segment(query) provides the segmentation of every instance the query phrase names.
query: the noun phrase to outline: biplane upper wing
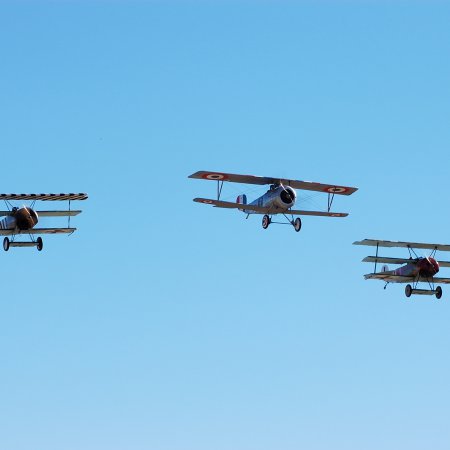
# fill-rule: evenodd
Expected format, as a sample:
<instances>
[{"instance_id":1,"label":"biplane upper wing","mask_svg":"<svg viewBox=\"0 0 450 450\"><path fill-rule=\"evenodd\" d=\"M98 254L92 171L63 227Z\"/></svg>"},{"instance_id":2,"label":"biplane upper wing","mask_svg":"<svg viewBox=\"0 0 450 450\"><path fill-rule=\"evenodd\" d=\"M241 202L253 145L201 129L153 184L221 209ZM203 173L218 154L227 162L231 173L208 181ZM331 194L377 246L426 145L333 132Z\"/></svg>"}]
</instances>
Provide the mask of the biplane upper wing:
<instances>
[{"instance_id":1,"label":"biplane upper wing","mask_svg":"<svg viewBox=\"0 0 450 450\"><path fill-rule=\"evenodd\" d=\"M216 207L225 208L232 208L239 209L245 211L251 211L256 213L265 214L273 214L282 213L290 215L307 215L314 216L337 217L344 217L348 215L347 213L342 213L328 212L318 211L296 210L283 210L257 206L256 205L236 203L210 199L202 198L195 198L194 201L199 203L210 204Z\"/></svg>"},{"instance_id":2,"label":"biplane upper wing","mask_svg":"<svg viewBox=\"0 0 450 450\"><path fill-rule=\"evenodd\" d=\"M425 249L445 251L450 251L450 245L437 244L421 243L406 242L398 241L390 241L367 239L360 241L356 241L352 244L357 245L377 246L382 247L398 247L402 248Z\"/></svg>"},{"instance_id":3,"label":"biplane upper wing","mask_svg":"<svg viewBox=\"0 0 450 450\"><path fill-rule=\"evenodd\" d=\"M362 262L366 262L396 264L406 264L412 262L416 261L415 260L411 258L399 258L372 256L368 256L363 259ZM446 261L437 261L440 267L450 267L450 262Z\"/></svg>"},{"instance_id":4,"label":"biplane upper wing","mask_svg":"<svg viewBox=\"0 0 450 450\"><path fill-rule=\"evenodd\" d=\"M75 216L81 213L83 211L79 210L63 210L59 211L55 210L56 211L35 211L38 215L40 217L62 217ZM11 215L11 211L0 211L0 216L7 216Z\"/></svg>"},{"instance_id":5,"label":"biplane upper wing","mask_svg":"<svg viewBox=\"0 0 450 450\"><path fill-rule=\"evenodd\" d=\"M89 196L85 193L53 193L27 194L13 194L0 194L0 200L31 200L54 201L82 200L86 200Z\"/></svg>"},{"instance_id":6,"label":"biplane upper wing","mask_svg":"<svg viewBox=\"0 0 450 450\"><path fill-rule=\"evenodd\" d=\"M280 178L234 174L218 172L199 171L189 176L191 178L219 181L225 181L248 184L262 185L279 183L293 187L294 189L307 190L322 192L333 194L350 195L355 192L358 188L329 184L325 184L307 181L295 180Z\"/></svg>"},{"instance_id":7,"label":"biplane upper wing","mask_svg":"<svg viewBox=\"0 0 450 450\"><path fill-rule=\"evenodd\" d=\"M22 230L4 229L0 229L0 236L5 236L21 234L70 234L76 231L76 228L31 228L33 229Z\"/></svg>"}]
</instances>

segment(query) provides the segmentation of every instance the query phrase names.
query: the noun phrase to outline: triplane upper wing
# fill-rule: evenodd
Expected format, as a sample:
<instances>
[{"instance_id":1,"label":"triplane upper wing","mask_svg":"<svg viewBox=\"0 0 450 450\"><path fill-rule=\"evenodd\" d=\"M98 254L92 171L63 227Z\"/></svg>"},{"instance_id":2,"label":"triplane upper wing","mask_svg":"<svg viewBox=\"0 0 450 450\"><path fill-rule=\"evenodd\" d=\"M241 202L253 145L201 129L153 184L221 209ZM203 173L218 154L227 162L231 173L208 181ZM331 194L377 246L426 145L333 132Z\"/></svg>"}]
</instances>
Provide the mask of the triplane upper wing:
<instances>
[{"instance_id":1,"label":"triplane upper wing","mask_svg":"<svg viewBox=\"0 0 450 450\"><path fill-rule=\"evenodd\" d=\"M54 201L59 201L82 200L86 200L89 196L85 193L61 193L57 194L53 193L46 194L42 193L40 194L0 194L0 200L31 200Z\"/></svg>"},{"instance_id":2,"label":"triplane upper wing","mask_svg":"<svg viewBox=\"0 0 450 450\"><path fill-rule=\"evenodd\" d=\"M277 184L277 183L297 189L315 191L334 194L347 195L353 194L358 188L329 184L325 184L307 181L285 179L285 178L264 177L260 176L234 174L217 172L199 171L189 176L191 178L202 179L216 181L225 181L239 183L259 185Z\"/></svg>"},{"instance_id":3,"label":"triplane upper wing","mask_svg":"<svg viewBox=\"0 0 450 450\"><path fill-rule=\"evenodd\" d=\"M415 249L426 249L444 251L450 251L450 245L435 244L425 243L419 243L396 241L375 240L371 239L365 239L361 241L357 241L352 244L357 245L362 245L384 247L412 248Z\"/></svg>"}]
</instances>

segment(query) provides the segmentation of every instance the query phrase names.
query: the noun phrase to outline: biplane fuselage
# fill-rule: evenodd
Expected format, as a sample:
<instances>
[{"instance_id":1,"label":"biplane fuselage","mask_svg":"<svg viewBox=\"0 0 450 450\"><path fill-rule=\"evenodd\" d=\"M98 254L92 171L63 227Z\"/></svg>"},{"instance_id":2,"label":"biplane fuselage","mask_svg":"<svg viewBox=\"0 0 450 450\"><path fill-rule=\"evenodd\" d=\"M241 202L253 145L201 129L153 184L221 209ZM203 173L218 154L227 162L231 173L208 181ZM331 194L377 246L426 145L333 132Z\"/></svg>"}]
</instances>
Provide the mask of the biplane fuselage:
<instances>
[{"instance_id":1,"label":"biplane fuselage","mask_svg":"<svg viewBox=\"0 0 450 450\"><path fill-rule=\"evenodd\" d=\"M280 185L272 185L270 189L266 193L250 203L249 206L254 206L267 208L274 213L286 212L293 207L296 201L296 191L292 188L288 186L285 187ZM242 195L237 198L237 203L246 204L246 196ZM248 210L244 208L242 211L247 214L255 214L255 210Z\"/></svg>"}]
</instances>

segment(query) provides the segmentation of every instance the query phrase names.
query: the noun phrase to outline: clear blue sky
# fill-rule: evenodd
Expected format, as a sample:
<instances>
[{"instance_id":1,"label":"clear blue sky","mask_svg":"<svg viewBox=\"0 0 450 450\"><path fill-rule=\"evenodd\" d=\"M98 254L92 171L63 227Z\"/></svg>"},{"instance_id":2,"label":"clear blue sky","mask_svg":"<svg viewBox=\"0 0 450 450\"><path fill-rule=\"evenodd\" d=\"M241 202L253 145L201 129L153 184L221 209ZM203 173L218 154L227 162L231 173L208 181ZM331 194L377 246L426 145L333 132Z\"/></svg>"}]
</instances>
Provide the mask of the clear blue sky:
<instances>
[{"instance_id":1,"label":"clear blue sky","mask_svg":"<svg viewBox=\"0 0 450 450\"><path fill-rule=\"evenodd\" d=\"M2 254L2 294L0 304L0 448L11 450L177 450L416 449L449 447L450 288L445 288L441 302L429 297L405 299L402 286L389 286L362 278L372 267L359 261L372 250L350 245L355 239L372 238L450 243L449 187L450 99L450 4L445 1L200 2L13 1L0 3L1 107L2 192L85 191L91 196L73 223L80 228L72 237L46 237L44 252L18 248ZM196 170L218 170L352 185L361 188L353 197L335 199L335 210L351 212L347 219L305 218L300 234L287 227L261 228L260 219L193 203L192 197L214 195L215 184L186 178ZM227 184L223 197L230 199L245 191L251 199L264 189ZM302 194L298 207L325 207L326 196ZM402 250L385 254L403 256Z\"/></svg>"}]
</instances>

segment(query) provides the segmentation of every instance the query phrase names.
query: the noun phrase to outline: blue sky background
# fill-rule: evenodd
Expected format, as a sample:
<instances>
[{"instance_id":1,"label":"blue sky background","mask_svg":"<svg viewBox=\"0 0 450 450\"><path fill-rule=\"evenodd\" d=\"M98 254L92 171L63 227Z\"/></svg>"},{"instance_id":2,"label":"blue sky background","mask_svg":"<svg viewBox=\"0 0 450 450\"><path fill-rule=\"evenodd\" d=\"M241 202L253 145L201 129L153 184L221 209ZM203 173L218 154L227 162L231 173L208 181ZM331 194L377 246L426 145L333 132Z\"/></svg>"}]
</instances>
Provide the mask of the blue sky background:
<instances>
[{"instance_id":1,"label":"blue sky background","mask_svg":"<svg viewBox=\"0 0 450 450\"><path fill-rule=\"evenodd\" d=\"M445 287L443 300L420 296L406 301L402 286L388 286L362 278L372 267L359 261L373 250L350 245L364 238L450 243L448 188L450 93L450 5L446 1L200 2L23 2L0 2L1 106L2 192L86 191L91 197L79 206L85 211L71 222L80 228L72 237L46 237L44 252L20 248L1 254L3 279L0 306L0 447L11 450L220 449L448 449L449 429L450 330L448 326L450 289ZM304 218L300 234L287 227L261 228L260 218L192 203L192 197L214 195L215 183L187 179L196 170L218 170L352 185L360 189L354 196L335 199L335 210L351 212L347 219ZM252 199L265 189L234 184L224 187L225 200L244 192ZM326 206L326 195L302 193L297 206L314 209ZM405 254L399 249L384 252L389 256Z\"/></svg>"}]
</instances>

